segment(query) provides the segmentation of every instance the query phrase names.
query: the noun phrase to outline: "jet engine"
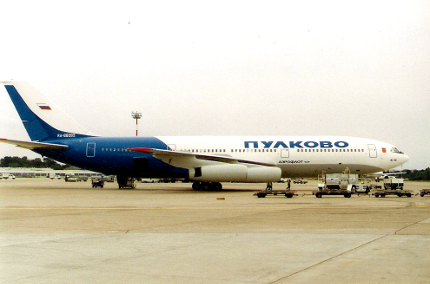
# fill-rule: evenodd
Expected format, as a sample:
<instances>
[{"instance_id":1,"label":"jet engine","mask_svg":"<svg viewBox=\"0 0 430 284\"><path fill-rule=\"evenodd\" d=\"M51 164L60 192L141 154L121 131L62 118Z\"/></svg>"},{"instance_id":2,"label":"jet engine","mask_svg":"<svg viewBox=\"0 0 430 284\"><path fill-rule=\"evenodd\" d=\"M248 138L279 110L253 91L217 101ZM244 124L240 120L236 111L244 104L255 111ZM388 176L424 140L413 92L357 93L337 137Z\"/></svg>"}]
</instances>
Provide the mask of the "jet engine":
<instances>
[{"instance_id":1,"label":"jet engine","mask_svg":"<svg viewBox=\"0 0 430 284\"><path fill-rule=\"evenodd\" d=\"M252 182L256 183L261 182L273 182L281 180L281 169L277 167L257 166L249 167L242 165L211 165L209 166L205 166L194 168L189 170L189 176L190 180L200 181L215 182Z\"/></svg>"}]
</instances>

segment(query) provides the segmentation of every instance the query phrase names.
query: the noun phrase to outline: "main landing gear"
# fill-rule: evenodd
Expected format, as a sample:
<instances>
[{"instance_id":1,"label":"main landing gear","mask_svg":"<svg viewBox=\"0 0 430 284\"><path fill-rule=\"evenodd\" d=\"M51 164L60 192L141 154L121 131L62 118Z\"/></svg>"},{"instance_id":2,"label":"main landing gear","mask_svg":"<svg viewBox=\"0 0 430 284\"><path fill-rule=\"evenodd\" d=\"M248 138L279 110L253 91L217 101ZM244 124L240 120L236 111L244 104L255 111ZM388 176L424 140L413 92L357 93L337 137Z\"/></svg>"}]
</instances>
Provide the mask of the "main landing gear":
<instances>
[{"instance_id":1,"label":"main landing gear","mask_svg":"<svg viewBox=\"0 0 430 284\"><path fill-rule=\"evenodd\" d=\"M193 190L200 191L204 190L211 191L218 191L222 190L222 184L218 182L194 182L192 186Z\"/></svg>"},{"instance_id":2,"label":"main landing gear","mask_svg":"<svg viewBox=\"0 0 430 284\"><path fill-rule=\"evenodd\" d=\"M134 189L135 187L135 179L131 177L122 176L118 175L120 176L117 176L117 180L119 189Z\"/></svg>"}]
</instances>

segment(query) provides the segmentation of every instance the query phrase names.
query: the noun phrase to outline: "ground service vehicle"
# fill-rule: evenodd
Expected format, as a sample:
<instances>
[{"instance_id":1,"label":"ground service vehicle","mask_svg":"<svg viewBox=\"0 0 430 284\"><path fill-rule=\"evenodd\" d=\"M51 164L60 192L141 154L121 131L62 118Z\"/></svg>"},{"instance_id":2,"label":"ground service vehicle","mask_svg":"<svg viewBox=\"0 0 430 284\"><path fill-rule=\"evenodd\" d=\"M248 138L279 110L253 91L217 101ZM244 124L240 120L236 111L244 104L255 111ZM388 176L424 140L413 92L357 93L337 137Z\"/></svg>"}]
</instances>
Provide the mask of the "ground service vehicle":
<instances>
[{"instance_id":1,"label":"ground service vehicle","mask_svg":"<svg viewBox=\"0 0 430 284\"><path fill-rule=\"evenodd\" d=\"M293 196L297 196L297 195L296 191L290 190L264 190L253 194L259 198L264 198L268 195L272 195L276 196L279 195L283 195L288 198L292 198Z\"/></svg>"},{"instance_id":2,"label":"ground service vehicle","mask_svg":"<svg viewBox=\"0 0 430 284\"><path fill-rule=\"evenodd\" d=\"M380 197L384 198L387 195L397 195L398 197L407 196L405 197L410 197L412 196L412 192L408 190L403 190L404 182L405 181L401 178L391 177L384 179L384 189L379 189L373 192L372 194L376 197Z\"/></svg>"},{"instance_id":3,"label":"ground service vehicle","mask_svg":"<svg viewBox=\"0 0 430 284\"><path fill-rule=\"evenodd\" d=\"M366 194L370 192L370 187L364 179L360 179L358 174L351 174L349 168L346 168L343 173L336 173L328 174L324 171L318 178L318 191L314 191L313 193L317 198L321 198L324 195L342 195L346 198L350 198L351 194L358 193L366 193Z\"/></svg>"},{"instance_id":4,"label":"ground service vehicle","mask_svg":"<svg viewBox=\"0 0 430 284\"><path fill-rule=\"evenodd\" d=\"M420 192L420 196L423 197L425 196L423 195L430 195L430 189L422 189Z\"/></svg>"},{"instance_id":5,"label":"ground service vehicle","mask_svg":"<svg viewBox=\"0 0 430 284\"><path fill-rule=\"evenodd\" d=\"M98 187L103 188L104 184L104 179L103 181L102 177L98 176L94 176L91 178L92 184L92 186L93 188Z\"/></svg>"}]
</instances>

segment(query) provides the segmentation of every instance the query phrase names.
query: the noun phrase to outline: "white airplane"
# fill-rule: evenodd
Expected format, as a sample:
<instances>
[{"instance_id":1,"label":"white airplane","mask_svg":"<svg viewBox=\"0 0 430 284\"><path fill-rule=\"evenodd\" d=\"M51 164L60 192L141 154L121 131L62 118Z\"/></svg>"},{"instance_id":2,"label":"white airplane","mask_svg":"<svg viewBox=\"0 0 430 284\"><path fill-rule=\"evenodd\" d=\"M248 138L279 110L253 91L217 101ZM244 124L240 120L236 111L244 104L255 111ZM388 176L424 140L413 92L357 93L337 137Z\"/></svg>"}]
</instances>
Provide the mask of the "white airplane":
<instances>
[{"instance_id":1,"label":"white airplane","mask_svg":"<svg viewBox=\"0 0 430 284\"><path fill-rule=\"evenodd\" d=\"M349 168L351 173L366 174L387 170L398 166L408 161L408 156L393 145L383 142L361 138L333 136L260 136L238 137L204 136L182 137L100 137L85 130L72 120L44 96L26 82L3 82L15 106L30 137L31 142L6 139L0 141L28 149L58 161L108 175L116 175L120 187L127 183L128 178L186 178L194 181L193 189L198 190L204 188L221 189L221 182L232 182L267 183L269 190L272 183L286 177L309 177L316 176L323 171L330 173L337 173Z\"/></svg>"}]
</instances>

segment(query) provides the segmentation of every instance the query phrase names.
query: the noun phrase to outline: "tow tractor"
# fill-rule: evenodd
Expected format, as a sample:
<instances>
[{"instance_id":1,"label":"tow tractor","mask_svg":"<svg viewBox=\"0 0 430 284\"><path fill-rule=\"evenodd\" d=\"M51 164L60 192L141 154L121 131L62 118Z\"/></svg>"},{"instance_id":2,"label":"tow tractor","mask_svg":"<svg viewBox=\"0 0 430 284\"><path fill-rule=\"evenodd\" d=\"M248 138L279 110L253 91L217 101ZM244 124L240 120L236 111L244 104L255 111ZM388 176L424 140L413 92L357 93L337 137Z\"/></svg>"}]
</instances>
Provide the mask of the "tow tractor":
<instances>
[{"instance_id":1,"label":"tow tractor","mask_svg":"<svg viewBox=\"0 0 430 284\"><path fill-rule=\"evenodd\" d=\"M370 191L370 187L364 179L360 179L358 174L351 174L349 168L346 168L343 173L338 173L328 174L324 171L318 177L318 191L314 191L313 193L317 198L321 198L324 195L342 195L346 198L350 198L352 194L359 193L364 193L368 194Z\"/></svg>"},{"instance_id":2,"label":"tow tractor","mask_svg":"<svg viewBox=\"0 0 430 284\"><path fill-rule=\"evenodd\" d=\"M384 198L387 195L397 195L398 197L407 196L405 197L410 197L412 196L412 192L408 190L403 190L404 183L404 179L400 178L391 177L384 180L384 189L378 189L371 194L375 196L376 197L380 197Z\"/></svg>"},{"instance_id":3,"label":"tow tractor","mask_svg":"<svg viewBox=\"0 0 430 284\"><path fill-rule=\"evenodd\" d=\"M420 192L420 196L423 197L425 196L423 195L430 195L430 189L422 189Z\"/></svg>"},{"instance_id":4,"label":"tow tractor","mask_svg":"<svg viewBox=\"0 0 430 284\"><path fill-rule=\"evenodd\" d=\"M292 198L293 196L297 196L297 195L296 191L292 190L266 190L268 189L264 190L254 193L254 196L256 196L259 198L265 198L267 194L268 195L275 195L273 196L281 195L285 195L286 198Z\"/></svg>"},{"instance_id":5,"label":"tow tractor","mask_svg":"<svg viewBox=\"0 0 430 284\"><path fill-rule=\"evenodd\" d=\"M97 187L103 188L104 184L104 181L101 176L92 176L91 179L92 184L92 188L96 188Z\"/></svg>"},{"instance_id":6,"label":"tow tractor","mask_svg":"<svg viewBox=\"0 0 430 284\"><path fill-rule=\"evenodd\" d=\"M286 190L273 190L272 182L271 184L270 181L267 185L266 189L255 193L253 195L258 197L259 198L264 198L268 195L272 195L276 196L279 195L283 195L288 198L292 198L293 196L297 196L297 195L296 191L292 190L291 191L288 187Z\"/></svg>"}]
</instances>

